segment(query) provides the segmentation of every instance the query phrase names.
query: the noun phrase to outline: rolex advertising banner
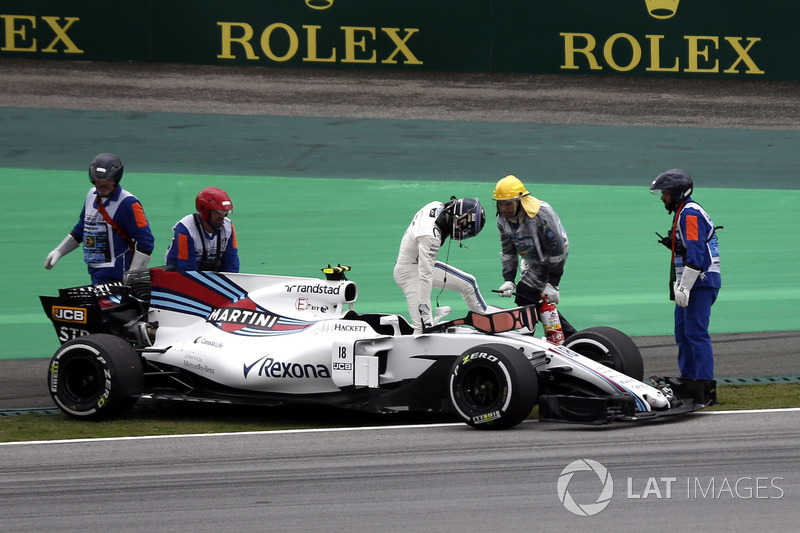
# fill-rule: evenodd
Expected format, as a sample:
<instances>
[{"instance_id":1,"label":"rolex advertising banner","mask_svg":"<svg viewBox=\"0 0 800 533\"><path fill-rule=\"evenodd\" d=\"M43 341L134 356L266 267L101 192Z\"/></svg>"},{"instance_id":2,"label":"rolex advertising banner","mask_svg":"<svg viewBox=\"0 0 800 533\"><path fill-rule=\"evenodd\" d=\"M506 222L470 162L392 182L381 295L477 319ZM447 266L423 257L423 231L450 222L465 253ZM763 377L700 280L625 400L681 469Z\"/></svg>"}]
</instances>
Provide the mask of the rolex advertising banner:
<instances>
[{"instance_id":1,"label":"rolex advertising banner","mask_svg":"<svg viewBox=\"0 0 800 533\"><path fill-rule=\"evenodd\" d=\"M152 59L149 53L151 14L147 6L150 2L83 0L64 1L54 0L0 0L0 59L5 57L83 60L116 60L147 61Z\"/></svg>"},{"instance_id":2,"label":"rolex advertising banner","mask_svg":"<svg viewBox=\"0 0 800 533\"><path fill-rule=\"evenodd\" d=\"M4 57L168 62L268 66L409 70L626 75L666 77L800 80L800 67L795 59L800 53L800 41L793 36L800 16L800 3L779 0L575 0L171 0L0 0L0 60Z\"/></svg>"},{"instance_id":3,"label":"rolex advertising banner","mask_svg":"<svg viewBox=\"0 0 800 533\"><path fill-rule=\"evenodd\" d=\"M748 1L726 0L558 0L554 2L495 0L493 21L496 31L493 38L493 70L503 72L594 73L678 77L800 79L800 68L794 59L800 51L800 42L792 35L800 17L800 3L780 0ZM513 9L500 9L505 4L513 4Z\"/></svg>"},{"instance_id":4,"label":"rolex advertising banner","mask_svg":"<svg viewBox=\"0 0 800 533\"><path fill-rule=\"evenodd\" d=\"M163 0L154 4L158 16L153 18L153 56L157 61L309 67L332 67L424 70L487 71L491 70L490 28L490 2L483 0L442 1L398 0L239 0L217 1L189 0Z\"/></svg>"}]
</instances>

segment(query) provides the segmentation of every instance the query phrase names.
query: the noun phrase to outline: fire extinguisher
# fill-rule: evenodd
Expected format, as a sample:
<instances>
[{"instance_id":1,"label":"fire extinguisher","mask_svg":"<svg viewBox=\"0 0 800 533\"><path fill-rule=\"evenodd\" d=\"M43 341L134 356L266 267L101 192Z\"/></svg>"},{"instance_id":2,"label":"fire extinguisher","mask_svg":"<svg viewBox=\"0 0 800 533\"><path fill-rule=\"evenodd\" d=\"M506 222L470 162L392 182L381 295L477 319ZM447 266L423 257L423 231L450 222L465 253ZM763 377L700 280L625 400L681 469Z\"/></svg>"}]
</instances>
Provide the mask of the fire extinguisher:
<instances>
[{"instance_id":1,"label":"fire extinguisher","mask_svg":"<svg viewBox=\"0 0 800 533\"><path fill-rule=\"evenodd\" d=\"M549 301L546 297L543 297L542 303L539 308L539 316L545 331L546 339L551 343L559 345L563 344L565 337L562 328L561 322L555 305Z\"/></svg>"}]
</instances>

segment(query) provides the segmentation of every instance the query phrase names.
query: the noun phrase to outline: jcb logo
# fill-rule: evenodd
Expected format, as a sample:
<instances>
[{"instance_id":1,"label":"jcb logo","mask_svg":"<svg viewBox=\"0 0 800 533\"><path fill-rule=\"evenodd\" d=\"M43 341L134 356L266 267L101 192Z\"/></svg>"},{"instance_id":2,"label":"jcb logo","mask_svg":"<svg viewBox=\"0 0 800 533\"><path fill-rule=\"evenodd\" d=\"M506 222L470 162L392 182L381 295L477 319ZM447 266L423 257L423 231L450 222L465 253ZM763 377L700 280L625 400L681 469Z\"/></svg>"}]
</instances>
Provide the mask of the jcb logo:
<instances>
[{"instance_id":1,"label":"jcb logo","mask_svg":"<svg viewBox=\"0 0 800 533\"><path fill-rule=\"evenodd\" d=\"M52 315L55 320L85 324L87 321L86 310L82 308L78 308L57 306L52 306Z\"/></svg>"}]
</instances>

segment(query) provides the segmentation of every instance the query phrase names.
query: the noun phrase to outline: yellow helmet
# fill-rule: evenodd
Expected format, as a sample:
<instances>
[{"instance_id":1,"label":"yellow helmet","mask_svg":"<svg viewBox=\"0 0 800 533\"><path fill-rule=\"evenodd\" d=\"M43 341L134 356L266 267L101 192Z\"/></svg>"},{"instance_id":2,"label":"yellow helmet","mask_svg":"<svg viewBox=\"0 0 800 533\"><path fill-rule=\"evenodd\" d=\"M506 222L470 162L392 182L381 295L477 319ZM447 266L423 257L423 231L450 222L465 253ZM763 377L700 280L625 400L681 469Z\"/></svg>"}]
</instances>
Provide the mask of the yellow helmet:
<instances>
[{"instance_id":1,"label":"yellow helmet","mask_svg":"<svg viewBox=\"0 0 800 533\"><path fill-rule=\"evenodd\" d=\"M526 189L522 182L514 175L508 175L497 182L492 199L495 200L509 200L523 197L531 194Z\"/></svg>"}]
</instances>

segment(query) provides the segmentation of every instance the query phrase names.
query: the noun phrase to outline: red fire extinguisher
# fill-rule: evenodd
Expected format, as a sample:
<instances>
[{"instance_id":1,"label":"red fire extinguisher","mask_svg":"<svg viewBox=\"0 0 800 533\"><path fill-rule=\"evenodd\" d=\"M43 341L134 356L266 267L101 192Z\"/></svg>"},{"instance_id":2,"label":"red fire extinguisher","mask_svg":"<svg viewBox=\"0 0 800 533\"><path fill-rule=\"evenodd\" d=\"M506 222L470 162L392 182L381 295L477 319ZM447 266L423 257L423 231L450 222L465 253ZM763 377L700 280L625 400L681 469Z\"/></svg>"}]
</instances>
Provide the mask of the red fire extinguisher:
<instances>
[{"instance_id":1,"label":"red fire extinguisher","mask_svg":"<svg viewBox=\"0 0 800 533\"><path fill-rule=\"evenodd\" d=\"M555 305L543 297L543 301L539 309L539 316L545 331L546 339L551 343L559 345L563 344L565 337L562 328L561 322Z\"/></svg>"}]
</instances>

